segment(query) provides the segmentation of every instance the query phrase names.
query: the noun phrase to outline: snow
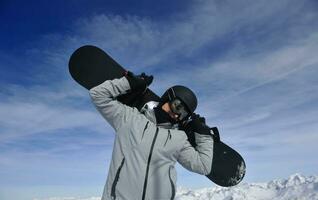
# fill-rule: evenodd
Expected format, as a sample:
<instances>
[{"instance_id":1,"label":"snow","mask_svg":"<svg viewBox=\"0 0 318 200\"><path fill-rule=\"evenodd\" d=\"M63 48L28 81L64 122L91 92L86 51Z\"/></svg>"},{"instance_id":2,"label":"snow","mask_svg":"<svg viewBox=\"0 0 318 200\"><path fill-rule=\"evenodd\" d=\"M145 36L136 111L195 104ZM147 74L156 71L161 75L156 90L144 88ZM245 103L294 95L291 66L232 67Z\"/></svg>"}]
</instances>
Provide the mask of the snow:
<instances>
[{"instance_id":1,"label":"snow","mask_svg":"<svg viewBox=\"0 0 318 200\"><path fill-rule=\"evenodd\" d=\"M101 200L101 197L92 197L88 198L72 197L52 197L50 198L44 199L40 199L36 198L32 200Z\"/></svg>"},{"instance_id":2,"label":"snow","mask_svg":"<svg viewBox=\"0 0 318 200\"><path fill-rule=\"evenodd\" d=\"M292 175L287 179L273 180L269 182L265 183L241 183L236 186L228 188L216 186L212 187L193 190L181 187L178 187L176 196L175 200L318 200L318 176L304 176L298 173ZM53 197L46 199L33 199L36 200L100 200L100 197L81 198L73 197Z\"/></svg>"},{"instance_id":3,"label":"snow","mask_svg":"<svg viewBox=\"0 0 318 200\"><path fill-rule=\"evenodd\" d=\"M176 200L318 200L318 176L310 176L306 177L302 175L298 174L293 174L288 179L274 180L267 183L242 183L236 186L229 188L220 187L216 186L217 187L206 188L194 190L190 190L185 188L178 188Z\"/></svg>"}]
</instances>

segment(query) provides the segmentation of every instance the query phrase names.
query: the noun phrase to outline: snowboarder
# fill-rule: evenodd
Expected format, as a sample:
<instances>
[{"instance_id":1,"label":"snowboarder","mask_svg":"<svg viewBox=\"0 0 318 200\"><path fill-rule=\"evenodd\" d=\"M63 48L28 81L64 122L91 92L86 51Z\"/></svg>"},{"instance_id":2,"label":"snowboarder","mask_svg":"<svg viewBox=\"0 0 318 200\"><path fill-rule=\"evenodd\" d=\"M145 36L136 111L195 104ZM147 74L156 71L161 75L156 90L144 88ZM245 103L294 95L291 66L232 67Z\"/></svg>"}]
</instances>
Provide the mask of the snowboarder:
<instances>
[{"instance_id":1,"label":"snowboarder","mask_svg":"<svg viewBox=\"0 0 318 200\"><path fill-rule=\"evenodd\" d=\"M163 200L174 199L176 190L176 179L177 179L175 167L176 161L190 171L205 175L210 173L212 164L213 148L213 139L211 136L210 129L203 123L205 119L193 113L197 105L197 100L195 95L189 88L182 86L175 86L168 89L162 96L160 102L149 102L139 111L135 108L130 107L123 104L116 100L116 97L127 93L131 91L136 92L144 91L152 82L153 77L142 74L138 76L133 75L131 72L127 72L125 76L121 78L112 80L108 80L90 90L89 92L93 102L100 113L116 131L115 139L109 171L102 198L102 200L116 199L143 200L148 199L152 200L157 199ZM191 145L184 130L189 128L193 130L196 146ZM188 123L184 123L191 117L192 120Z\"/></svg>"}]
</instances>

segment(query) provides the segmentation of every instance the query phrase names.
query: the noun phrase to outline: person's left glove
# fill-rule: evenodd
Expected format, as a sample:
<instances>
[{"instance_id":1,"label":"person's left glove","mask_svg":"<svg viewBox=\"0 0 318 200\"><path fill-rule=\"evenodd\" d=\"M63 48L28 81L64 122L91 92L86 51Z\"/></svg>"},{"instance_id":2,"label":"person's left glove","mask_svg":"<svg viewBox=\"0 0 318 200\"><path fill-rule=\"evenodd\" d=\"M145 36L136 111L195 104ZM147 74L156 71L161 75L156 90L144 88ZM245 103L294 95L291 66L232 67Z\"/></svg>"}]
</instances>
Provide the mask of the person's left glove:
<instances>
[{"instance_id":1,"label":"person's left glove","mask_svg":"<svg viewBox=\"0 0 318 200\"><path fill-rule=\"evenodd\" d=\"M195 139L194 131L200 134L209 135L211 135L210 130L210 129L206 124L205 118L197 114L192 114L191 117L190 121L183 121L179 123L179 129L184 131L186 134L191 145L195 148L197 145Z\"/></svg>"},{"instance_id":2,"label":"person's left glove","mask_svg":"<svg viewBox=\"0 0 318 200\"><path fill-rule=\"evenodd\" d=\"M211 135L210 129L205 123L205 118L200 116L201 115L197 114L193 113L191 116L191 120L188 125L191 127L192 131L196 132L203 135Z\"/></svg>"},{"instance_id":3,"label":"person's left glove","mask_svg":"<svg viewBox=\"0 0 318 200\"><path fill-rule=\"evenodd\" d=\"M153 80L153 75L149 76L144 73L143 73L139 75L135 75L131 72L130 71L126 71L125 74L124 74L128 81L130 85L131 89L131 91L136 92L141 92L145 91L147 87L151 84Z\"/></svg>"}]
</instances>

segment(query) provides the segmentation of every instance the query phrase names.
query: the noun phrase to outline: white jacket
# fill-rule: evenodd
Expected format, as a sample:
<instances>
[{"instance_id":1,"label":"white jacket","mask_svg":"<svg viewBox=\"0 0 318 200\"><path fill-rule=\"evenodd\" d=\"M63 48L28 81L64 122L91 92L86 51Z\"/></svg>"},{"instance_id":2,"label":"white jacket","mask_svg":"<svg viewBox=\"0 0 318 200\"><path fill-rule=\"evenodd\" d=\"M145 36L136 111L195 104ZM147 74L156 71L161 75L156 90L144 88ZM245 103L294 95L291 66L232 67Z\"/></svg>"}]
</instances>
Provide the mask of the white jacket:
<instances>
[{"instance_id":1,"label":"white jacket","mask_svg":"<svg viewBox=\"0 0 318 200\"><path fill-rule=\"evenodd\" d=\"M174 199L176 190L176 175L175 164L178 162L187 169L194 172L205 175L210 173L212 164L213 150L213 140L211 136L195 133L195 136L197 145L196 149L191 146L187 139L186 133L180 130L161 127L156 125L154 114L152 109L143 108L142 113L136 109L125 105L116 100L116 97L127 92L130 88L127 78L123 77L119 79L109 80L93 88L89 91L93 102L101 114L116 131L115 141L113 148L112 158L102 200L116 199L139 200L149 199L150 200L165 200Z\"/></svg>"}]
</instances>

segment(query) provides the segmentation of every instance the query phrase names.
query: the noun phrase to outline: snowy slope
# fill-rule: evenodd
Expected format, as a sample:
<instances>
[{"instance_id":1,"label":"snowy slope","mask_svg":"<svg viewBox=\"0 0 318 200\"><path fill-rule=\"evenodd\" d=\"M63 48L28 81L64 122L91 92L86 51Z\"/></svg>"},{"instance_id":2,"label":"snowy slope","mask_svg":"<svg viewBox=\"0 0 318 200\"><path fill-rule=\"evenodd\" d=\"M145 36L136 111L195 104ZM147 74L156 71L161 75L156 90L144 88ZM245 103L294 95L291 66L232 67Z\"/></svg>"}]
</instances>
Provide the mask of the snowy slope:
<instances>
[{"instance_id":1,"label":"snowy slope","mask_svg":"<svg viewBox=\"0 0 318 200\"><path fill-rule=\"evenodd\" d=\"M318 176L310 176L306 177L302 175L298 174L294 174L287 179L278 180L274 180L267 183L242 183L236 186L230 188L218 187L205 188L194 190L190 190L185 188L179 187L176 196L176 200L318 200ZM75 197L52 197L54 198L42 199L40 200L100 200L100 197L81 198Z\"/></svg>"},{"instance_id":2,"label":"snowy slope","mask_svg":"<svg viewBox=\"0 0 318 200\"><path fill-rule=\"evenodd\" d=\"M318 176L312 176L306 177L299 174L293 174L288 179L271 181L267 183L242 183L236 186L229 188L218 187L206 188L195 190L190 190L183 188L179 188L177 193L176 200L297 200L318 200Z\"/></svg>"}]
</instances>

